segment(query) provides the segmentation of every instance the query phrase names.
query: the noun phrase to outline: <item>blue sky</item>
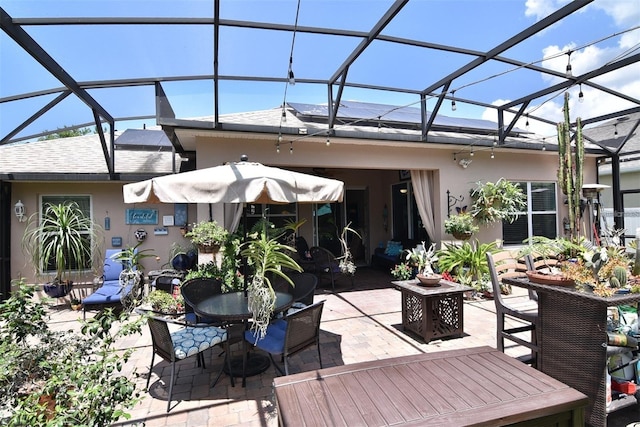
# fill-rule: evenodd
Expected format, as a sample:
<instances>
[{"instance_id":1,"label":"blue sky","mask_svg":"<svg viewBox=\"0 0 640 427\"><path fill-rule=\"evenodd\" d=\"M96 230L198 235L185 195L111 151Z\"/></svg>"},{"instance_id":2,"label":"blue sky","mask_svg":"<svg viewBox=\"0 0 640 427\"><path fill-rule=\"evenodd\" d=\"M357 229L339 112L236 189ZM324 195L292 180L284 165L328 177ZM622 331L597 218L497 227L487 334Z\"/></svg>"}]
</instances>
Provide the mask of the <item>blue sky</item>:
<instances>
[{"instance_id":1,"label":"blue sky","mask_svg":"<svg viewBox=\"0 0 640 427\"><path fill-rule=\"evenodd\" d=\"M34 26L26 29L77 81L182 75L204 75L212 73L213 34L208 27L129 26L117 29L112 26ZM382 34L483 51L490 49L561 7L568 2L553 0L411 0ZM637 0L596 0L584 9L503 54L525 62L536 62L540 65L564 71L567 61L566 51L572 50L571 61L575 76L594 69L626 52L637 53L640 40L640 8ZM367 84L420 89L470 61L470 55L454 55L376 41L374 46L363 54L349 70L349 78ZM175 1L171 0L0 0L0 5L13 17L84 17L99 16L182 17L213 17L210 0ZM283 77L287 72L292 35L284 32L252 31L226 28L221 31L220 74ZM558 82L531 71L511 72L512 66L488 64L452 84L457 96L495 104L514 99ZM298 25L368 31L392 4L392 0L301 0ZM321 36L298 33L294 44L293 67L297 78L328 78L343 63L360 39ZM0 98L57 87L62 85L18 48L5 34L0 33ZM221 82L220 114L276 108L284 99L286 85L279 83ZM297 2L293 0L223 0L221 7L222 18L294 24ZM210 116L213 112L212 83L205 81L187 83L165 83L165 88L179 118ZM153 88L140 87L132 89L91 90L91 94L116 117L155 114ZM24 135L92 121L91 111L72 95L25 130ZM0 105L0 138L55 96L45 96ZM342 99L418 106L416 96L386 92L346 89ZM572 116L592 116L611 112L611 98L584 86L585 102L572 104ZM637 65L629 70L603 77L601 83L640 99L640 70ZM299 83L286 88L286 100L292 102L327 103L326 87ZM443 108L440 113L452 116L497 120L494 111L457 102L458 109ZM559 120L562 96L535 100L529 108L532 112ZM553 130L532 121L531 130L547 135ZM117 124L117 128L140 126L140 122ZM577 99L578 88L572 88L573 100ZM428 109L433 107L435 100L428 100ZM505 73L500 79L490 77Z\"/></svg>"}]
</instances>

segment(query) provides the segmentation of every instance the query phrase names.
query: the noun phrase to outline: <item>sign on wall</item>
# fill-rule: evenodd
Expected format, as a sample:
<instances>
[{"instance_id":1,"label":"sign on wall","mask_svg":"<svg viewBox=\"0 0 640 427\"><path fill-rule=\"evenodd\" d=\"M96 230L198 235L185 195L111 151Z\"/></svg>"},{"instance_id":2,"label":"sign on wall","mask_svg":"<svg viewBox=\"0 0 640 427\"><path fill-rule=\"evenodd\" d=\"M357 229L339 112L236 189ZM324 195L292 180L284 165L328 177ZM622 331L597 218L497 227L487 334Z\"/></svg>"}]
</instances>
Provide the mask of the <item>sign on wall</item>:
<instances>
[{"instance_id":1,"label":"sign on wall","mask_svg":"<svg viewBox=\"0 0 640 427\"><path fill-rule=\"evenodd\" d=\"M126 224L147 225L154 225L158 224L158 209L126 209L126 217L125 222Z\"/></svg>"}]
</instances>

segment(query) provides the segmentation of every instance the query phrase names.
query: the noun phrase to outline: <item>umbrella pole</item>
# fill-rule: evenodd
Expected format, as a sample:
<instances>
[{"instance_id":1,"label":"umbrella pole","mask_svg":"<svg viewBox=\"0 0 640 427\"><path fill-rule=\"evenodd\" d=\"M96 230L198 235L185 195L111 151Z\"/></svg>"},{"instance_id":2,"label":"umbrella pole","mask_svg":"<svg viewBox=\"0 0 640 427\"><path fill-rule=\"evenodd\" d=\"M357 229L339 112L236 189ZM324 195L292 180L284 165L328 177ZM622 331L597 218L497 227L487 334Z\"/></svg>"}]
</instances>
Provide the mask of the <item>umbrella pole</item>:
<instances>
[{"instance_id":1,"label":"umbrella pole","mask_svg":"<svg viewBox=\"0 0 640 427\"><path fill-rule=\"evenodd\" d=\"M248 265L247 258L243 256L242 259L243 269L244 291L244 296L247 297L248 295ZM247 206L245 202L243 209L243 226L244 240L243 244L247 242L248 231L247 226L248 226L247 213Z\"/></svg>"}]
</instances>

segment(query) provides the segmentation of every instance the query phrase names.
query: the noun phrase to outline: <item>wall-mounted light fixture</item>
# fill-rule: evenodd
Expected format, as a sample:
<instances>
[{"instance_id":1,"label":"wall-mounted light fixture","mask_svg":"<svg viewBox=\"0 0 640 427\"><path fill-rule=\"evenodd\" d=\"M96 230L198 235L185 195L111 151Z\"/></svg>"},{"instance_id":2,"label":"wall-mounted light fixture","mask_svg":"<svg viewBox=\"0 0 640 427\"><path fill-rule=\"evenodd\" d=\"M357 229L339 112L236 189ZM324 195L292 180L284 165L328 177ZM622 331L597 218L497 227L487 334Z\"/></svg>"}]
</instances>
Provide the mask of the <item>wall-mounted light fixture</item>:
<instances>
[{"instance_id":1,"label":"wall-mounted light fixture","mask_svg":"<svg viewBox=\"0 0 640 427\"><path fill-rule=\"evenodd\" d=\"M14 212L19 222L22 222L26 221L26 212L24 204L19 199L18 201L14 206Z\"/></svg>"}]
</instances>

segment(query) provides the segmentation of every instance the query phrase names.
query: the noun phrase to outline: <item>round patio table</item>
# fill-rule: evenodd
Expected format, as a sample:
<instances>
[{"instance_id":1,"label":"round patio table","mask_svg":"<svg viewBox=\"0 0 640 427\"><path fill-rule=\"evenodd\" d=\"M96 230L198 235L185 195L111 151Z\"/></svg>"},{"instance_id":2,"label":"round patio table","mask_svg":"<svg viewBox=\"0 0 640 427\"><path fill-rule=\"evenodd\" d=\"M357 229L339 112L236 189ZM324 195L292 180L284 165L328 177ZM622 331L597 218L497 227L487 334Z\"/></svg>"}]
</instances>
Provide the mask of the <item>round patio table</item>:
<instances>
[{"instance_id":1,"label":"round patio table","mask_svg":"<svg viewBox=\"0 0 640 427\"><path fill-rule=\"evenodd\" d=\"M224 293L212 295L195 304L191 304L195 313L201 316L218 319L230 323L238 323L242 322L246 328L248 321L253 315L248 308L248 301L243 291L237 292ZM232 359L230 373L226 367L224 368L226 373L235 377L243 376L243 387L245 383L244 377L257 375L265 371L270 365L270 360L266 355L253 352L248 355L245 369L243 369L243 362L242 358ZM293 295L285 292L277 292L274 313L278 313L287 310L293 303Z\"/></svg>"}]
</instances>

